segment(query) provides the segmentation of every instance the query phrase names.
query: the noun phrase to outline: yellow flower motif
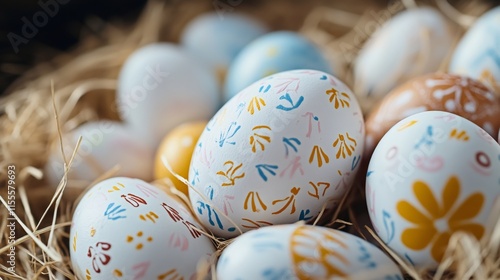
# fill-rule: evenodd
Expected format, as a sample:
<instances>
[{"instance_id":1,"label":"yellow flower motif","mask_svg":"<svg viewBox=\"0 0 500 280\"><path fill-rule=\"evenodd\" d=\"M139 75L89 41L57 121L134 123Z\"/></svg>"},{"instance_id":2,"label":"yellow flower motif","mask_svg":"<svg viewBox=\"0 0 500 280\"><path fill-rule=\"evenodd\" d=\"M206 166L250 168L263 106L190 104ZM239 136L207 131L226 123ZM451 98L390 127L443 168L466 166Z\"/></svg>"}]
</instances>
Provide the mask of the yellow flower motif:
<instances>
[{"instance_id":1,"label":"yellow flower motif","mask_svg":"<svg viewBox=\"0 0 500 280\"><path fill-rule=\"evenodd\" d=\"M442 193L442 206L434 196L431 189L425 182L417 181L413 184L413 191L418 201L425 210L422 212L405 200L401 201L397 204L397 210L402 217L409 222L414 224L415 226L404 230L401 236L401 240L406 247L415 250L422 250L431 245L431 255L436 262L440 262L447 247L450 238L453 233L460 231L468 233L480 239L484 233L484 226L470 221L481 212L484 201L484 197L482 193L474 193L465 199L461 205L454 207L460 194L460 183L457 177L453 176L448 179Z\"/></svg>"}]
</instances>

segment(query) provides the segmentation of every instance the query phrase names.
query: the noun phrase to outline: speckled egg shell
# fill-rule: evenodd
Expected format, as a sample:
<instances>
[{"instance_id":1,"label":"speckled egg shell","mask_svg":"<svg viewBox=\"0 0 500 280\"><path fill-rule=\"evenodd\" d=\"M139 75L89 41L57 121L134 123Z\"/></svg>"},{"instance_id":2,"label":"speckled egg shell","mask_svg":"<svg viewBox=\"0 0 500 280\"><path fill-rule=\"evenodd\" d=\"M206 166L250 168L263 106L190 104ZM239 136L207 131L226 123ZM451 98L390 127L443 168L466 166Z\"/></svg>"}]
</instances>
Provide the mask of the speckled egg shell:
<instances>
[{"instance_id":1,"label":"speckled egg shell","mask_svg":"<svg viewBox=\"0 0 500 280\"><path fill-rule=\"evenodd\" d=\"M385 23L372 36L359 53L354 65L354 91L358 96L375 100L379 99L400 83L419 75L436 71L452 47L454 35L445 17L433 8L423 7L408 10L401 12Z\"/></svg>"},{"instance_id":2,"label":"speckled egg shell","mask_svg":"<svg viewBox=\"0 0 500 280\"><path fill-rule=\"evenodd\" d=\"M323 227L293 224L267 227L248 232L236 238L223 252L217 264L217 276L219 280L288 279L381 279L403 279L401 274L396 264L378 248L364 240L353 235L340 231Z\"/></svg>"},{"instance_id":3,"label":"speckled egg shell","mask_svg":"<svg viewBox=\"0 0 500 280\"><path fill-rule=\"evenodd\" d=\"M441 261L451 235L460 231L480 239L495 224L488 224L488 219L493 206L500 196L500 145L487 133L477 125L457 115L439 111L428 111L413 115L400 121L387 132L375 150L369 164L366 181L366 196L370 217L377 233L387 245L402 257L419 268L426 266L435 267Z\"/></svg>"},{"instance_id":4,"label":"speckled egg shell","mask_svg":"<svg viewBox=\"0 0 500 280\"><path fill-rule=\"evenodd\" d=\"M192 158L189 179L194 188L189 191L192 205L203 224L218 236L225 237L237 236L239 229L246 231L256 227L311 219L319 213L325 202L331 209L350 186L358 169L364 141L364 122L357 100L348 87L336 78L326 73L313 70L294 70L269 76L251 85L225 104L211 120L200 137ZM229 216L234 223L224 217Z\"/></svg>"},{"instance_id":5,"label":"speckled egg shell","mask_svg":"<svg viewBox=\"0 0 500 280\"><path fill-rule=\"evenodd\" d=\"M447 111L461 116L470 120L484 129L493 137L497 136L500 126L500 102L493 92L480 82L466 77L453 74L439 73L434 73L412 79L391 91L372 111L366 120L366 138L364 160L368 160L375 147L384 134L395 124L404 118L419 112L432 110Z\"/></svg>"},{"instance_id":6,"label":"speckled egg shell","mask_svg":"<svg viewBox=\"0 0 500 280\"><path fill-rule=\"evenodd\" d=\"M82 197L74 213L70 234L70 253L74 271L80 279L165 279L169 277L177 279L194 279L199 261L209 257L214 253L215 249L210 239L199 232L200 227L188 209L175 199L156 187L141 180L123 177L116 177L102 181L94 186Z\"/></svg>"},{"instance_id":7,"label":"speckled egg shell","mask_svg":"<svg viewBox=\"0 0 500 280\"><path fill-rule=\"evenodd\" d=\"M500 7L497 7L487 12L478 19L468 30L457 46L452 56L449 68L449 72L465 75L479 80L487 85L500 96Z\"/></svg>"}]
</instances>

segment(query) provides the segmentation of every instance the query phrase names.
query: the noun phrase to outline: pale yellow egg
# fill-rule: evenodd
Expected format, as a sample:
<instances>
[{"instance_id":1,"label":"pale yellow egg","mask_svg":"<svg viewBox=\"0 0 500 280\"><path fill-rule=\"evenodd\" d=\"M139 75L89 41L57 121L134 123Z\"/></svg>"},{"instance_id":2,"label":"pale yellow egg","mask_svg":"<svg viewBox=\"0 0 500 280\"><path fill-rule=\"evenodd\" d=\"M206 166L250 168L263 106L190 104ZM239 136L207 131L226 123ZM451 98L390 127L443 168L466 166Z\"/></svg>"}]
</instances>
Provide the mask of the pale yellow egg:
<instances>
[{"instance_id":1,"label":"pale yellow egg","mask_svg":"<svg viewBox=\"0 0 500 280\"><path fill-rule=\"evenodd\" d=\"M157 151L155 162L155 169L154 173L155 179L169 178L172 181L176 188L188 196L188 187L176 178L168 170L162 162L162 157L166 158L173 171L184 178L188 177L190 163L193 151L197 142L207 123L206 121L200 121L198 122L191 122L183 124L175 128L169 133L165 137L162 141Z\"/></svg>"}]
</instances>

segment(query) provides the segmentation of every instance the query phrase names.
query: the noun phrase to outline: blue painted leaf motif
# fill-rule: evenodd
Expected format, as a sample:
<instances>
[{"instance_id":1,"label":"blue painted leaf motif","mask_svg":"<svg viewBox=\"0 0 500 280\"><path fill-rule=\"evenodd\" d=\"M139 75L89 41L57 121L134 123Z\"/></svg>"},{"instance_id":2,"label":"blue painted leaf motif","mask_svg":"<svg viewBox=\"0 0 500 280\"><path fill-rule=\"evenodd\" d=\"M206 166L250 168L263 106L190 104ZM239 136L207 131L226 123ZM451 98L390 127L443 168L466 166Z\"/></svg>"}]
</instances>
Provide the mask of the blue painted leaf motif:
<instances>
[{"instance_id":1,"label":"blue painted leaf motif","mask_svg":"<svg viewBox=\"0 0 500 280\"><path fill-rule=\"evenodd\" d=\"M423 145L430 146L434 144L433 135L433 128L432 126L428 126L426 131L425 133L418 142L415 146L415 149L419 149L421 145Z\"/></svg>"},{"instance_id":2,"label":"blue painted leaf motif","mask_svg":"<svg viewBox=\"0 0 500 280\"><path fill-rule=\"evenodd\" d=\"M404 255L407 260L408 260L411 265L415 266L415 264L411 258L409 257L408 253L405 253Z\"/></svg>"},{"instance_id":3,"label":"blue painted leaf motif","mask_svg":"<svg viewBox=\"0 0 500 280\"><path fill-rule=\"evenodd\" d=\"M313 218L313 216L306 216L311 213L310 210L311 209L304 209L306 210L301 210L299 217L299 220L303 220L305 221L309 220Z\"/></svg>"},{"instance_id":4,"label":"blue painted leaf motif","mask_svg":"<svg viewBox=\"0 0 500 280\"><path fill-rule=\"evenodd\" d=\"M237 117L238 119L242 113L243 112L245 107L246 107L246 102L242 102L236 107L236 111Z\"/></svg>"},{"instance_id":5,"label":"blue painted leaf motif","mask_svg":"<svg viewBox=\"0 0 500 280\"><path fill-rule=\"evenodd\" d=\"M224 229L221 221L217 213L210 205L205 203L201 201L197 201L197 210L200 215L204 215L204 210L207 210L208 220L209 218L209 224L213 226L217 223L217 226L222 230Z\"/></svg>"},{"instance_id":6,"label":"blue painted leaf motif","mask_svg":"<svg viewBox=\"0 0 500 280\"><path fill-rule=\"evenodd\" d=\"M395 235L395 226L394 222L391 217L391 216L387 211L383 210L383 221L385 229L387 233L387 237L386 244L389 244L393 239Z\"/></svg>"},{"instance_id":7,"label":"blue painted leaf motif","mask_svg":"<svg viewBox=\"0 0 500 280\"><path fill-rule=\"evenodd\" d=\"M266 176L265 171L267 171L271 176L275 176L276 175L276 171L274 171L278 169L278 166L276 165L264 164L259 164L254 167L256 167L261 178L265 181L269 180L268 179L267 174Z\"/></svg>"},{"instance_id":8,"label":"blue painted leaf motif","mask_svg":"<svg viewBox=\"0 0 500 280\"><path fill-rule=\"evenodd\" d=\"M290 138L283 137L283 140L282 140L284 144L286 152L286 156L288 156L289 152L289 147L295 152L299 151L298 150L297 146L301 145L301 141L299 139L295 138L294 137Z\"/></svg>"},{"instance_id":9,"label":"blue painted leaf motif","mask_svg":"<svg viewBox=\"0 0 500 280\"><path fill-rule=\"evenodd\" d=\"M327 76L325 75L324 75L320 77L320 80L327 80Z\"/></svg>"},{"instance_id":10,"label":"blue painted leaf motif","mask_svg":"<svg viewBox=\"0 0 500 280\"><path fill-rule=\"evenodd\" d=\"M371 269L376 268L377 264L373 261L371 254L369 253L367 248L364 245L362 241L358 240L355 241L358 243L360 251L361 251L361 255L358 259L361 263L365 264L367 268Z\"/></svg>"},{"instance_id":11,"label":"blue painted leaf motif","mask_svg":"<svg viewBox=\"0 0 500 280\"><path fill-rule=\"evenodd\" d=\"M267 93L271 87L271 85L269 84L266 86L262 85L259 89L259 92L263 93Z\"/></svg>"},{"instance_id":12,"label":"blue painted leaf motif","mask_svg":"<svg viewBox=\"0 0 500 280\"><path fill-rule=\"evenodd\" d=\"M368 171L366 177L368 177L375 172L373 171Z\"/></svg>"},{"instance_id":13,"label":"blue painted leaf motif","mask_svg":"<svg viewBox=\"0 0 500 280\"><path fill-rule=\"evenodd\" d=\"M196 184L196 182L200 182L199 175L199 170L194 168L193 169L194 175L192 181L191 180L191 185L195 186Z\"/></svg>"},{"instance_id":14,"label":"blue painted leaf motif","mask_svg":"<svg viewBox=\"0 0 500 280\"><path fill-rule=\"evenodd\" d=\"M221 132L218 141L219 147L223 147L224 144L229 144L234 145L237 143L234 141L230 141L231 138L235 136L236 133L240 130L241 126L242 125L239 125L235 122L231 122L230 126L229 127L226 132Z\"/></svg>"},{"instance_id":15,"label":"blue painted leaf motif","mask_svg":"<svg viewBox=\"0 0 500 280\"><path fill-rule=\"evenodd\" d=\"M289 268L280 268L282 269L272 267L272 268L265 269L262 273L262 279L267 280L274 280L293 279L293 273L292 273Z\"/></svg>"},{"instance_id":16,"label":"blue painted leaf motif","mask_svg":"<svg viewBox=\"0 0 500 280\"><path fill-rule=\"evenodd\" d=\"M289 93L285 93L287 94L281 96L279 99L288 101L289 105L290 105L289 107L285 107L285 106L281 104L276 107L277 109L286 111L290 111L295 109L299 107L305 98L303 96L300 96L298 100L295 103L291 98Z\"/></svg>"},{"instance_id":17,"label":"blue painted leaf motif","mask_svg":"<svg viewBox=\"0 0 500 280\"><path fill-rule=\"evenodd\" d=\"M128 217L124 215L122 214L121 216L120 213L122 213L126 211L126 208L122 208L122 205L116 205L115 207L115 203L110 203L107 207L104 213L104 217L105 216L110 220L116 220Z\"/></svg>"},{"instance_id":18,"label":"blue painted leaf motif","mask_svg":"<svg viewBox=\"0 0 500 280\"><path fill-rule=\"evenodd\" d=\"M352 171L356 168L360 161L361 157L360 155L358 156L354 156L351 164L351 171Z\"/></svg>"}]
</instances>

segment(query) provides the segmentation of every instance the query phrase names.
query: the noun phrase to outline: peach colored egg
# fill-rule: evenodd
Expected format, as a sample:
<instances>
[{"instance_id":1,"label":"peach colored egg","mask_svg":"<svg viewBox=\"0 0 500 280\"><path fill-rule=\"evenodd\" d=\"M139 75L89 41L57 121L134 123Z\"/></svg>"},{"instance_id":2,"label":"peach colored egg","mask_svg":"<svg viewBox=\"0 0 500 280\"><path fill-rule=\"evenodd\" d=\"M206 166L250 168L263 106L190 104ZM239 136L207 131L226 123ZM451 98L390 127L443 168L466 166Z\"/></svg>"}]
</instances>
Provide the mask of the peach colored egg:
<instances>
[{"instance_id":1,"label":"peach colored egg","mask_svg":"<svg viewBox=\"0 0 500 280\"><path fill-rule=\"evenodd\" d=\"M396 88L392 91L375 107L366 120L366 131L365 160L369 159L375 147L385 133L397 122L411 115L424 111L432 111L437 110L450 112L463 117L477 124L492 136L497 137L500 125L500 107L498 99L487 87L477 80L453 74L439 73L432 73L412 79Z\"/></svg>"}]
</instances>

